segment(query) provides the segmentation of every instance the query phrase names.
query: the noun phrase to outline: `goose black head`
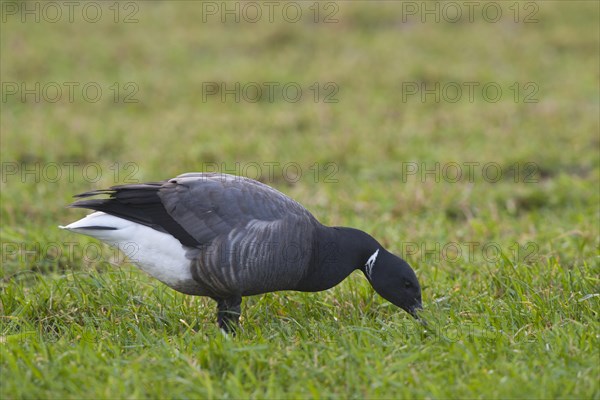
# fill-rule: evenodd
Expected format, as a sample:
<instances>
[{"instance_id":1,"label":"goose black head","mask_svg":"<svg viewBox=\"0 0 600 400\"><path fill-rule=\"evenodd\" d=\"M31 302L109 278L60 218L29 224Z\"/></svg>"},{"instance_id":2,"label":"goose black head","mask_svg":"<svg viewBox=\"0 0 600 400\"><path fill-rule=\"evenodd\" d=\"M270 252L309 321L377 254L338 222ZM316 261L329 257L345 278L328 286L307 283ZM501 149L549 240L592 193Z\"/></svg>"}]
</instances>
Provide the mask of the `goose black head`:
<instances>
[{"instance_id":1,"label":"goose black head","mask_svg":"<svg viewBox=\"0 0 600 400\"><path fill-rule=\"evenodd\" d=\"M372 254L365 265L365 273L371 284L377 293L390 302L406 311L414 317L420 320L417 313L422 307L421 294L421 288L415 273L406 261L388 252L384 249L379 249Z\"/></svg>"}]
</instances>

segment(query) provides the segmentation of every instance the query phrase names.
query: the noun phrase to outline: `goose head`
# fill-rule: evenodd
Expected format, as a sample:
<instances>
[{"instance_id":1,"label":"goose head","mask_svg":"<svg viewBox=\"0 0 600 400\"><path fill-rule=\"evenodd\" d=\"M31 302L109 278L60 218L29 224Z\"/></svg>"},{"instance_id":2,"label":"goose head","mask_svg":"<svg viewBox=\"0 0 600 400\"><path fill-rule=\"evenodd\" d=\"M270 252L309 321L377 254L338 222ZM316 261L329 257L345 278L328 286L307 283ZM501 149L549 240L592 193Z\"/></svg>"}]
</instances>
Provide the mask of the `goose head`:
<instances>
[{"instance_id":1,"label":"goose head","mask_svg":"<svg viewBox=\"0 0 600 400\"><path fill-rule=\"evenodd\" d=\"M365 266L365 274L376 292L391 303L401 308L417 319L419 319L417 313L422 307L421 287L414 271L407 262L384 249L378 249L368 260Z\"/></svg>"}]
</instances>

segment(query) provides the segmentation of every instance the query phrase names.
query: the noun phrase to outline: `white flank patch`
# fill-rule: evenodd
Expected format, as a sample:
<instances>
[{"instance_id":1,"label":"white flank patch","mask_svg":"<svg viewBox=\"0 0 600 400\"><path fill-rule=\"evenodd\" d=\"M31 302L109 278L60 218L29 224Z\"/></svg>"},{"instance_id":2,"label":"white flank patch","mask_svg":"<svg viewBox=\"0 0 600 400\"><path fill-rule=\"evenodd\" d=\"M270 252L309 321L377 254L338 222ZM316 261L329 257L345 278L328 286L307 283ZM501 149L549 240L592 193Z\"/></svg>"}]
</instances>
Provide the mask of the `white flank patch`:
<instances>
[{"instance_id":1,"label":"white flank patch","mask_svg":"<svg viewBox=\"0 0 600 400\"><path fill-rule=\"evenodd\" d=\"M367 261L365 265L365 270L367 274L367 276L371 279L372 270L377 258L379 251L379 249L377 249L370 257Z\"/></svg>"},{"instance_id":2,"label":"white flank patch","mask_svg":"<svg viewBox=\"0 0 600 400\"><path fill-rule=\"evenodd\" d=\"M119 249L135 264L141 269L153 277L170 286L176 285L181 282L193 280L190 269L190 260L185 256L186 250L182 244L170 234L163 233L146 226L101 212L95 212L82 219L60 228L93 237ZM108 227L117 229L94 229L94 227Z\"/></svg>"}]
</instances>

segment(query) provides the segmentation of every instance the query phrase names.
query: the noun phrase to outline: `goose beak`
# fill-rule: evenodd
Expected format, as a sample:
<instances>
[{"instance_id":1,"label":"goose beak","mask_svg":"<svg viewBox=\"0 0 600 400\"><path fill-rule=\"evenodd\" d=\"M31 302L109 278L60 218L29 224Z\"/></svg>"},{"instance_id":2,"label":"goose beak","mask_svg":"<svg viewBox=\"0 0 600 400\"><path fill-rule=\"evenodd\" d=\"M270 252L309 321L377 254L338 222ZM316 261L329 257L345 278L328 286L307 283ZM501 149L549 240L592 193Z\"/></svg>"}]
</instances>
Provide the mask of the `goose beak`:
<instances>
[{"instance_id":1,"label":"goose beak","mask_svg":"<svg viewBox=\"0 0 600 400\"><path fill-rule=\"evenodd\" d=\"M426 321L421 317L417 314L423 309L421 304L419 303L413 307L409 310L409 314L412 316L420 323L425 327L429 326L428 325Z\"/></svg>"}]
</instances>

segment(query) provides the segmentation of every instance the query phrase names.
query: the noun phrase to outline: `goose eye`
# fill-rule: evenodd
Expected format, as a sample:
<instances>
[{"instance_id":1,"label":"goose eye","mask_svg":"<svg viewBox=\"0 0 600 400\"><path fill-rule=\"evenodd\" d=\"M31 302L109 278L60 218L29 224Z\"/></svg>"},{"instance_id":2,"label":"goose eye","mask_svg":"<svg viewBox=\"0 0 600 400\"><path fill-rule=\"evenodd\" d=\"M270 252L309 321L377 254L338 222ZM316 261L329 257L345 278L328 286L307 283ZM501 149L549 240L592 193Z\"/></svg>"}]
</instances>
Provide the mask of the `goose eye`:
<instances>
[{"instance_id":1,"label":"goose eye","mask_svg":"<svg viewBox=\"0 0 600 400\"><path fill-rule=\"evenodd\" d=\"M404 284L405 288L409 288L413 286L412 285L411 282L407 281L405 281Z\"/></svg>"}]
</instances>

